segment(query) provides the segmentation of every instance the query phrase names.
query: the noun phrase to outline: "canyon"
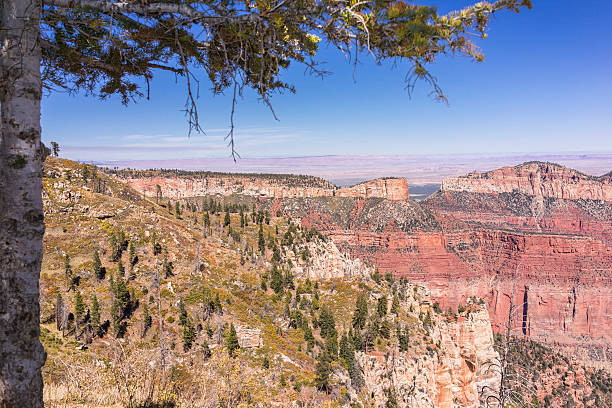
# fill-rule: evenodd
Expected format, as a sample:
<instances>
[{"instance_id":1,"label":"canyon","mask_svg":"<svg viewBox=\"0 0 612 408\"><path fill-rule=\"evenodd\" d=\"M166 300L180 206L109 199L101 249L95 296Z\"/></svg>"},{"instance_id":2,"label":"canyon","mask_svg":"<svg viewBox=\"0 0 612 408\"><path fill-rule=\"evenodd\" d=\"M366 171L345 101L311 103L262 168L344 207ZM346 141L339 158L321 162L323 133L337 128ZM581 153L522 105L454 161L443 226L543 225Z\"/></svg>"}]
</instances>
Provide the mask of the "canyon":
<instances>
[{"instance_id":1,"label":"canyon","mask_svg":"<svg viewBox=\"0 0 612 408\"><path fill-rule=\"evenodd\" d=\"M201 177L164 175L160 180L143 173L137 177L124 173L117 175L138 191L148 194L154 193L156 184L163 186L163 196L175 199L195 196L239 194L249 196L261 209L286 214L301 221L303 226L316 228L330 238L340 250L397 278L404 277L430 288L432 297L444 307L456 307L472 296L485 299L495 331L501 331L506 324L510 308L514 308L512 330L514 334L545 343L593 364L610 369L612 360L612 174L595 177L551 163L529 162L521 165L445 179L440 190L419 203L410 200L406 182L402 179L378 179L349 188L338 188L317 178L304 177L301 181L278 181L281 177L269 179L249 175L251 182L231 176L218 176L215 182ZM227 177L239 180L232 184Z\"/></svg>"}]
</instances>

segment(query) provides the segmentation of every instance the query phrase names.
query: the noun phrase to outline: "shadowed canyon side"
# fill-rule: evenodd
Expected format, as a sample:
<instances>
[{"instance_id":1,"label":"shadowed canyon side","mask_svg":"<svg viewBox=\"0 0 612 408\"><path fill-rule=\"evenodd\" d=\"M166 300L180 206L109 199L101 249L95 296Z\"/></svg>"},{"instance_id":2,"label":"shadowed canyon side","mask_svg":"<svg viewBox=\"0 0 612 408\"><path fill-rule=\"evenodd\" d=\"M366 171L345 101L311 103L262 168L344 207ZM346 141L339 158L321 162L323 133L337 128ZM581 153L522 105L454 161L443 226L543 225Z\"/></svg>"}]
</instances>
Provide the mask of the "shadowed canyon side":
<instances>
[{"instance_id":1,"label":"shadowed canyon side","mask_svg":"<svg viewBox=\"0 0 612 408\"><path fill-rule=\"evenodd\" d=\"M516 333L563 348L585 360L600 362L609 368L612 360L612 303L612 172L597 178L552 163L531 162L483 173L475 173L445 180L440 191L418 204L410 200L405 179L380 179L341 189L316 178L305 178L312 187L278 185L280 178L254 176L249 188L230 187L229 179L214 183L202 176L199 185L222 185L222 189L167 188L194 177L194 173L178 177L166 176L163 195L179 197L237 193L255 198L261 208L298 217L305 226L313 226L332 238L339 248L352 256L376 265L381 271L403 276L430 287L433 297L445 307L464 303L469 296L486 298L493 323L498 330L507 317L510 300L522 307L515 318L518 326ZM119 176L141 192L153 192L159 180L126 176L124 171Z\"/></svg>"}]
</instances>

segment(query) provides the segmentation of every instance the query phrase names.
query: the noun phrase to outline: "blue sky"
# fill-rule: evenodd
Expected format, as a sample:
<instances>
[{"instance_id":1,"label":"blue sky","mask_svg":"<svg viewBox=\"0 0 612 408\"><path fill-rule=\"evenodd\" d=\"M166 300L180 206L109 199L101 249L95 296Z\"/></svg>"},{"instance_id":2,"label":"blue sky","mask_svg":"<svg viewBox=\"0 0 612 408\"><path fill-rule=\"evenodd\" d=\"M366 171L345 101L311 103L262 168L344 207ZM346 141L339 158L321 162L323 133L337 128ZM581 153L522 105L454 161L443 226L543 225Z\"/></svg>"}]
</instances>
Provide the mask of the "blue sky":
<instances>
[{"instance_id":1,"label":"blue sky","mask_svg":"<svg viewBox=\"0 0 612 408\"><path fill-rule=\"evenodd\" d=\"M353 81L352 66L334 51L323 48L319 58L333 74L324 80L305 75L303 68L295 65L282 78L296 85L297 94L276 95L272 101L280 121L276 121L264 105L249 91L236 107L237 148L242 157L276 157L321 155L509 153L514 152L612 152L612 63L611 26L612 0L534 0L534 9L517 14L502 13L492 22L487 40L479 42L487 57L480 65L463 58L447 58L430 67L449 98L450 106L435 102L427 96L430 89L422 82L410 99L402 82L408 67L375 66L365 55ZM213 97L207 94L208 85L202 77L199 111L207 134L187 136L187 127L182 110L185 99L184 84L163 72L151 84L151 99L124 107L116 97L107 102L84 96L55 93L43 99L43 142L57 141L63 149L62 156L85 161L227 157L229 152L222 137L227 133L231 103L230 97ZM467 1L432 1L442 11L471 3Z\"/></svg>"}]
</instances>

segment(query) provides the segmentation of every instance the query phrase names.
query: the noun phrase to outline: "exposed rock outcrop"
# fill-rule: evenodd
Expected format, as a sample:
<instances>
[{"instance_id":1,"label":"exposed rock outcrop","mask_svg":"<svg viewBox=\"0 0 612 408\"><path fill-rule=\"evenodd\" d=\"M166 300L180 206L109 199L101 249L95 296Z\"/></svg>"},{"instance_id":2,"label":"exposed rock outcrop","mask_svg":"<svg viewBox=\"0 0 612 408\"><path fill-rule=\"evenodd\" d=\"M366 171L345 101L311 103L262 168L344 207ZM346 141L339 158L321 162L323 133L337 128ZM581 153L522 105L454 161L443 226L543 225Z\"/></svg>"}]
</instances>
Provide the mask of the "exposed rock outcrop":
<instances>
[{"instance_id":1,"label":"exposed rock outcrop","mask_svg":"<svg viewBox=\"0 0 612 408\"><path fill-rule=\"evenodd\" d=\"M466 176L446 179L442 184L442 191L459 191L490 194L501 193L510 193L514 192L543 197L574 200L580 199L612 201L612 185L606 177L598 178L552 163L531 162L512 167L505 167L485 173L471 173Z\"/></svg>"},{"instance_id":2,"label":"exposed rock outcrop","mask_svg":"<svg viewBox=\"0 0 612 408\"><path fill-rule=\"evenodd\" d=\"M487 312L484 307L470 306L474 308L465 316L459 316L458 320L449 320L439 315L434 315L431 335L435 346L429 348L430 352L419 352L417 348L407 352L400 352L396 349L385 355L374 352L367 353L361 352L357 353L357 359L363 371L365 387L374 397L376 408L385 407L390 391L395 396L399 407L475 408L481 406L481 401L499 388L500 373L492 368L498 360L498 355L493 346L493 337Z\"/></svg>"},{"instance_id":3,"label":"exposed rock outcrop","mask_svg":"<svg viewBox=\"0 0 612 408\"><path fill-rule=\"evenodd\" d=\"M407 180L404 178L381 178L379 179L373 180L358 184L352 187L342 188L336 191L335 195L339 197L375 198L385 198L392 201L409 200L409 192Z\"/></svg>"},{"instance_id":4,"label":"exposed rock outcrop","mask_svg":"<svg viewBox=\"0 0 612 408\"><path fill-rule=\"evenodd\" d=\"M319 280L321 279L344 278L362 278L371 276L374 270L374 268L368 266L359 259L353 259L348 255L340 251L332 240L324 242L321 241L311 242L307 245L309 256L307 260L294 266L292 271L295 276Z\"/></svg>"}]
</instances>

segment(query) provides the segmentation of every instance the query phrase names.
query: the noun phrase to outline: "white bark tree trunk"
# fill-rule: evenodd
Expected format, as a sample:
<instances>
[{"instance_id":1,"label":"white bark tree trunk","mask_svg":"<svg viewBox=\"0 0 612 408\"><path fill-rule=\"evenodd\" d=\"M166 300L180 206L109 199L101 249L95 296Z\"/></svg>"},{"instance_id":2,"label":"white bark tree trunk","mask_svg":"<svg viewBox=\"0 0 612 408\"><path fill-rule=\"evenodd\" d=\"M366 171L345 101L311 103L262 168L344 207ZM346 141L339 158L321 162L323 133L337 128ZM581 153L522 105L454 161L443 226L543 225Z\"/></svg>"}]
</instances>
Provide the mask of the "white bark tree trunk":
<instances>
[{"instance_id":1,"label":"white bark tree trunk","mask_svg":"<svg viewBox=\"0 0 612 408\"><path fill-rule=\"evenodd\" d=\"M44 231L41 191L42 163L48 151L41 142L40 113L41 88L39 35L41 12L40 0L0 0L0 111L1 117L0 132L0 408L43 408L41 368L46 356L39 340L39 280L42 256L42 239Z\"/></svg>"}]
</instances>

